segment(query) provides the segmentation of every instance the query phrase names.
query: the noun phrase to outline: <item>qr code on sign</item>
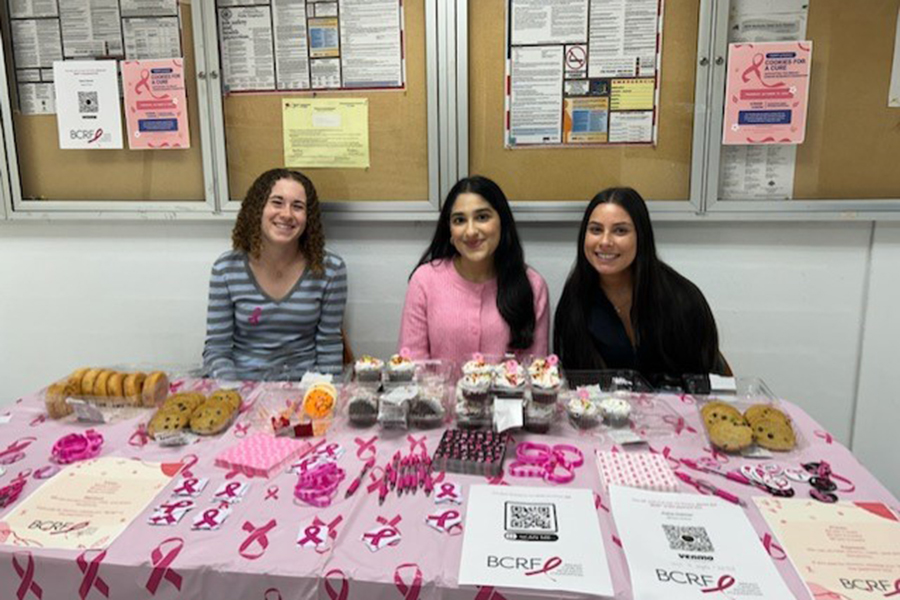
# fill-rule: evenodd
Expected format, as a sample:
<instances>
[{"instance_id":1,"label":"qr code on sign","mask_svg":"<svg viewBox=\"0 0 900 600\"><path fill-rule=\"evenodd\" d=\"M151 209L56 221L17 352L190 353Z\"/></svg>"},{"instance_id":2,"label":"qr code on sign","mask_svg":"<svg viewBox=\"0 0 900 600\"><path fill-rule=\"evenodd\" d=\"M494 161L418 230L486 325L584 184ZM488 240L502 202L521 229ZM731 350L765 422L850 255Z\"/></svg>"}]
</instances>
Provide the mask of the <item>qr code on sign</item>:
<instances>
[{"instance_id":1,"label":"qr code on sign","mask_svg":"<svg viewBox=\"0 0 900 600\"><path fill-rule=\"evenodd\" d=\"M663 527L671 549L679 551L706 552L713 552L714 548L709 538L705 528L701 527L663 525Z\"/></svg>"},{"instance_id":2,"label":"qr code on sign","mask_svg":"<svg viewBox=\"0 0 900 600\"><path fill-rule=\"evenodd\" d=\"M521 503L506 502L506 530L511 531L533 533L553 533L557 531L557 524L555 504Z\"/></svg>"},{"instance_id":3,"label":"qr code on sign","mask_svg":"<svg viewBox=\"0 0 900 600\"><path fill-rule=\"evenodd\" d=\"M86 114L96 113L99 111L98 102L98 93L95 91L79 91L78 93L79 113Z\"/></svg>"}]
</instances>

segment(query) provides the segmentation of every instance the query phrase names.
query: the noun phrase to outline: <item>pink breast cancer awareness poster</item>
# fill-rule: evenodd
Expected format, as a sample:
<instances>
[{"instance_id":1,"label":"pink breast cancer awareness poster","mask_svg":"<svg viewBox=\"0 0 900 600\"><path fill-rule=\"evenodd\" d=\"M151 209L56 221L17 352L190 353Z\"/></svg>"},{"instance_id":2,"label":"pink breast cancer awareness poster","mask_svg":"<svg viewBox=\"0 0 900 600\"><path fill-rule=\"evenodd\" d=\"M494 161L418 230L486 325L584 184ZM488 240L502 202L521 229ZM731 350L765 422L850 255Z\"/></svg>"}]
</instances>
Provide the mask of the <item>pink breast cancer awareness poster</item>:
<instances>
[{"instance_id":1,"label":"pink breast cancer awareness poster","mask_svg":"<svg viewBox=\"0 0 900 600\"><path fill-rule=\"evenodd\" d=\"M155 60L123 61L122 72L125 94L125 108L129 145L129 149L182 149L190 147L183 63L182 59L161 59Z\"/></svg>"},{"instance_id":2,"label":"pink breast cancer awareness poster","mask_svg":"<svg viewBox=\"0 0 900 600\"><path fill-rule=\"evenodd\" d=\"M747 44L730 44L728 64L726 98L723 132L723 144L730 145L763 144L799 144L804 141L807 116L809 79L811 63L812 41L794 41Z\"/></svg>"}]
</instances>

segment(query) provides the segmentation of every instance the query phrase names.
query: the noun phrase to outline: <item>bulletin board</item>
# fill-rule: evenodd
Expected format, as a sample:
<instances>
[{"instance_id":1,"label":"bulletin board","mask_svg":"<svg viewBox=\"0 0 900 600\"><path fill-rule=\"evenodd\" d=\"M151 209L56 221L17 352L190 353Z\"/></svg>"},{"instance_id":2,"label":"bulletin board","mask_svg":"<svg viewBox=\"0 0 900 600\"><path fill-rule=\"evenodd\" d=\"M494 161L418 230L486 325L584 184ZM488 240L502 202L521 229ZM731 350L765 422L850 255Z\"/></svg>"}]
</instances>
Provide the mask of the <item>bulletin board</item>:
<instances>
[{"instance_id":1,"label":"bulletin board","mask_svg":"<svg viewBox=\"0 0 900 600\"><path fill-rule=\"evenodd\" d=\"M406 89L402 91L344 92L305 92L290 95L305 96L368 98L370 167L366 169L301 169L313 180L322 201L428 201L429 187L427 106L425 1L404 2L405 32ZM268 94L234 94L223 97L229 193L231 200L241 200L256 177L266 170L284 165L282 122L282 100L286 93Z\"/></svg>"},{"instance_id":2,"label":"bulletin board","mask_svg":"<svg viewBox=\"0 0 900 600\"><path fill-rule=\"evenodd\" d=\"M633 146L605 148L504 149L504 73L506 0L470 0L468 7L469 60L469 173L487 175L497 181L511 200L532 201L556 201L587 200L605 187L620 185L635 187L647 200L689 201L694 119L694 98L700 1L670 0L664 4L658 142L657 147Z\"/></svg>"},{"instance_id":3,"label":"bulletin board","mask_svg":"<svg viewBox=\"0 0 900 600\"><path fill-rule=\"evenodd\" d=\"M191 6L188 1L180 0L179 4L191 147L177 150L128 150L126 138L123 150L60 150L56 115L23 115L16 108L15 85L10 86L14 110L13 121L18 157L22 196L24 200L57 200L205 201L196 78L193 43ZM5 50L7 57L11 57L8 31L4 31L7 44ZM127 132L123 114L122 131ZM7 4L3 1L3 15Z\"/></svg>"},{"instance_id":4,"label":"bulletin board","mask_svg":"<svg viewBox=\"0 0 900 600\"><path fill-rule=\"evenodd\" d=\"M793 199L871 199L900 198L900 109L888 107L890 76L900 0L867 0L863 2L843 2L839 0L819 0L810 3L807 36L813 43L813 51L806 139L797 149Z\"/></svg>"}]
</instances>

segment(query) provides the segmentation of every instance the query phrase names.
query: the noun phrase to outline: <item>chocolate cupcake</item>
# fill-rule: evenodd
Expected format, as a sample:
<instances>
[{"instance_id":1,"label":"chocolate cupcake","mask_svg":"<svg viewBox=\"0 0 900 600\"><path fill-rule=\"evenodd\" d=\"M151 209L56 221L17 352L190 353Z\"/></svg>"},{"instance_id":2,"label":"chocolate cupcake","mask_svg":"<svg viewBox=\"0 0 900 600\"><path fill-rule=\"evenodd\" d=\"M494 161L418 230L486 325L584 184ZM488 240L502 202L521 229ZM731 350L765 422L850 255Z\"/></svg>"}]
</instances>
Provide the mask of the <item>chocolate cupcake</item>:
<instances>
[{"instance_id":1,"label":"chocolate cupcake","mask_svg":"<svg viewBox=\"0 0 900 600\"><path fill-rule=\"evenodd\" d=\"M558 359L555 355L551 355L545 359L541 358L535 359L528 368L529 382L530 380L533 401L542 404L552 404L557 402L558 396L561 386L561 381L558 364Z\"/></svg>"},{"instance_id":2,"label":"chocolate cupcake","mask_svg":"<svg viewBox=\"0 0 900 600\"><path fill-rule=\"evenodd\" d=\"M551 404L542 404L531 401L526 403L523 418L523 426L525 430L533 433L542 434L548 433L552 424L555 413L555 406Z\"/></svg>"},{"instance_id":3,"label":"chocolate cupcake","mask_svg":"<svg viewBox=\"0 0 900 600\"><path fill-rule=\"evenodd\" d=\"M613 397L607 397L598 404L603 415L604 420L610 427L617 428L627 427L630 423L630 417L632 408L629 402L625 399Z\"/></svg>"},{"instance_id":4,"label":"chocolate cupcake","mask_svg":"<svg viewBox=\"0 0 900 600\"><path fill-rule=\"evenodd\" d=\"M601 413L598 405L586 394L580 393L570 399L566 406L569 419L571 424L578 429L588 429L594 427L599 424Z\"/></svg>"},{"instance_id":5,"label":"chocolate cupcake","mask_svg":"<svg viewBox=\"0 0 900 600\"><path fill-rule=\"evenodd\" d=\"M393 355L387 363L387 371L388 381L395 382L412 382L415 372L415 364L402 350L401 353Z\"/></svg>"},{"instance_id":6,"label":"chocolate cupcake","mask_svg":"<svg viewBox=\"0 0 900 600\"><path fill-rule=\"evenodd\" d=\"M381 380L384 363L379 359L368 355L364 355L355 362L354 369L357 381L362 382L380 382Z\"/></svg>"},{"instance_id":7,"label":"chocolate cupcake","mask_svg":"<svg viewBox=\"0 0 900 600\"><path fill-rule=\"evenodd\" d=\"M526 382L525 369L515 360L508 360L496 367L493 386L494 392L499 396L511 398L520 398L524 397Z\"/></svg>"}]
</instances>

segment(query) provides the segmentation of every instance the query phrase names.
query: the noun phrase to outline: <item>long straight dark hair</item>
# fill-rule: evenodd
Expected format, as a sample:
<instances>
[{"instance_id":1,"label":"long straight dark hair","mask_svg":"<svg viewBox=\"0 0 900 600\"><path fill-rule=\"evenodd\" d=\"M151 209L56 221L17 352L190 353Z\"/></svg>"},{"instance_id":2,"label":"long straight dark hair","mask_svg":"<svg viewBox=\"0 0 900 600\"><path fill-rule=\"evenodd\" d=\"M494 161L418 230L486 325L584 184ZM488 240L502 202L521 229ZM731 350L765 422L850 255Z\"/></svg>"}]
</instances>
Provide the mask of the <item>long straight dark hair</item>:
<instances>
[{"instance_id":1,"label":"long straight dark hair","mask_svg":"<svg viewBox=\"0 0 900 600\"><path fill-rule=\"evenodd\" d=\"M637 345L646 347L655 364L642 366L654 369L656 373L676 374L716 372L718 362L718 333L713 315L702 293L696 286L658 258L653 231L647 206L640 194L631 188L609 188L597 194L586 207L579 231L575 264L566 282L554 319L554 348L564 367L571 369L601 369L607 366L593 342L588 327L590 313L602 292L597 271L589 263L584 250L585 239L591 215L600 203L611 203L622 207L631 217L637 237L636 255L632 267L633 292L630 319L635 332Z\"/></svg>"},{"instance_id":2,"label":"long straight dark hair","mask_svg":"<svg viewBox=\"0 0 900 600\"><path fill-rule=\"evenodd\" d=\"M488 178L476 175L462 179L455 184L448 194L441 211L433 238L413 272L423 265L434 261L451 260L459 254L451 242L450 219L456 199L462 193L474 193L484 198L499 215L501 227L499 244L493 257L497 278L497 309L510 330L509 349L527 349L533 344L536 319L534 308L534 293L528 279L523 250L509 203L505 195L497 184Z\"/></svg>"}]
</instances>

